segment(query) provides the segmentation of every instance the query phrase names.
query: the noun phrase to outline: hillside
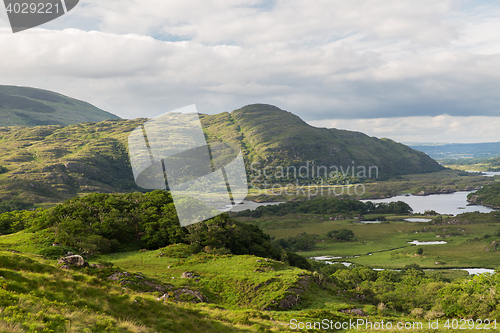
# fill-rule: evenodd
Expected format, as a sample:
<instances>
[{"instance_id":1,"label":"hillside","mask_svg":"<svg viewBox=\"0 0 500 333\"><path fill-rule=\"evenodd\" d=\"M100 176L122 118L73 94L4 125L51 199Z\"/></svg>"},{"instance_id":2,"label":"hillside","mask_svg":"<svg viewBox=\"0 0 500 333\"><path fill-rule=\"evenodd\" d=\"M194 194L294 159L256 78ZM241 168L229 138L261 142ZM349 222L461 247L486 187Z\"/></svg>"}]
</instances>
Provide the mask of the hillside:
<instances>
[{"instance_id":1,"label":"hillside","mask_svg":"<svg viewBox=\"0 0 500 333\"><path fill-rule=\"evenodd\" d=\"M356 263L349 266L307 260L280 247L274 248L281 258L270 256L270 237L255 225L239 223L224 215L182 229L172 207L172 197L162 190L144 194L109 195L96 194L74 199L47 210L27 211L0 214L0 224L15 233L0 235L0 332L294 332L302 326L304 332L335 331L337 323L365 320L372 322L406 322L419 323L415 331L423 329L429 320L439 319L441 331L449 331L444 323L455 318L496 318L500 315L498 289L500 274L469 277L455 270L423 270L416 262L435 268L432 245L419 253L406 241L420 225L400 222L396 228L381 224L377 226L394 231L392 235L378 236L380 242L393 242L395 238L407 246L389 249L398 251L398 256L389 255L392 263L397 260L397 270L373 270L371 260L364 266L355 262L390 251L373 251L361 256L351 256L341 259ZM314 235L301 232L293 239L302 241L313 236L325 240L316 244L336 244L347 250L368 245L365 239L376 236L370 225L352 224L347 220L305 221L311 218L318 219L317 212L309 210L298 224L321 233ZM482 248L466 253L492 258L498 258L495 251L484 251L484 246L499 236L487 236L468 241L469 246ZM478 219L489 225L499 220L493 213L482 216L469 213L456 218ZM162 241L146 248L128 246L137 235L143 241L156 239ZM322 199L305 203L325 214L330 212ZM343 238L338 226L356 230L355 238ZM449 232L451 219L431 226ZM299 257L308 267L291 267L293 257ZM355 331L369 332L373 330L361 324ZM467 225L467 230L475 227L478 221ZM341 209L353 213L345 204ZM280 244L287 245L290 237ZM280 227L286 227L280 218ZM109 238L111 247L105 245Z\"/></svg>"},{"instance_id":2,"label":"hillside","mask_svg":"<svg viewBox=\"0 0 500 333\"><path fill-rule=\"evenodd\" d=\"M0 166L4 169L0 173L0 199L12 199L17 198L37 202L60 202L73 197L79 193L100 192L124 192L141 190L135 185L130 165L126 145L128 134L145 120L111 120L98 123L90 123L65 126L7 127L0 127Z\"/></svg>"},{"instance_id":3,"label":"hillside","mask_svg":"<svg viewBox=\"0 0 500 333\"><path fill-rule=\"evenodd\" d=\"M18 198L34 202L59 202L82 193L99 192L120 192L141 191L134 182L129 160L127 144L128 134L147 120L138 119L134 120L109 120L97 123L76 124L67 126L0 127L0 199L6 200ZM361 133L333 129L315 128L305 123L297 116L269 105L252 105L234 111L212 115L202 115L201 119L210 142L217 140L230 141L240 146L244 154L249 179L258 171L252 170L252 162L257 162L254 167L276 169L281 166L294 166L298 169L309 161L310 165L344 168L376 166L381 179L395 175L424 173L439 171L444 168L424 154L388 139L379 140ZM311 175L300 181L314 182L319 180ZM374 171L372 178L377 177Z\"/></svg>"},{"instance_id":4,"label":"hillside","mask_svg":"<svg viewBox=\"0 0 500 333\"><path fill-rule=\"evenodd\" d=\"M26 87L0 85L0 126L15 126L20 125L27 126L50 125L67 125L86 122L97 122L109 119L120 119L115 115L104 111L86 102L78 100L53 92L45 90Z\"/></svg>"},{"instance_id":5,"label":"hillside","mask_svg":"<svg viewBox=\"0 0 500 333\"><path fill-rule=\"evenodd\" d=\"M202 122L207 132L221 139L237 142L242 148L249 161L258 162L253 168L270 166L274 170L278 165L285 166L306 166L307 160L312 165L329 167L334 166L345 168L355 166L356 173L364 166L368 172L369 167L377 166L380 178L384 178L396 175L426 173L439 171L445 169L425 154L414 150L404 145L388 139L378 139L374 137L370 137L362 133L335 129L317 128L309 125L297 116L271 105L256 104L247 106L229 113L222 113L202 118Z\"/></svg>"},{"instance_id":6,"label":"hillside","mask_svg":"<svg viewBox=\"0 0 500 333\"><path fill-rule=\"evenodd\" d=\"M475 192L468 195L468 201L472 204L478 204L487 206L493 208L500 209L500 182L492 185L486 186Z\"/></svg>"}]
</instances>

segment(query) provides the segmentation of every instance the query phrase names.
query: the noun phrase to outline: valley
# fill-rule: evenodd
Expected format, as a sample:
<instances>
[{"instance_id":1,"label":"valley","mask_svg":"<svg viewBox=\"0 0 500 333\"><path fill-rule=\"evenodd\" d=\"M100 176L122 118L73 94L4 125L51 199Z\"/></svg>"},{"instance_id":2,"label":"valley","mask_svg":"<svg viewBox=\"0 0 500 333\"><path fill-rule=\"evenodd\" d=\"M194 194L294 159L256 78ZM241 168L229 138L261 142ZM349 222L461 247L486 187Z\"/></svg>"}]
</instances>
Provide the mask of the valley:
<instances>
[{"instance_id":1,"label":"valley","mask_svg":"<svg viewBox=\"0 0 500 333\"><path fill-rule=\"evenodd\" d=\"M253 104L234 111L201 117L207 143L228 141L242 149L250 185L248 199L258 203L284 202L247 211L233 212L181 228L170 193L163 191L147 191L135 185L128 154L127 135L148 119L116 119L90 123L0 127L0 277L0 331L18 332L294 332L294 323L318 322L339 323L368 318L373 321L426 323L430 320L496 318L500 315L497 296L498 274L475 276L459 269L472 268L500 269L500 214L495 209L488 213L466 212L451 214L430 209L415 209L403 202L379 202L375 200L400 195L433 200L433 195L451 195L468 190L470 202L495 207L500 176L489 177L457 168L446 168L424 154L389 139L377 139L357 132L314 128L292 114L270 105ZM86 265L68 265L58 261L71 253L80 256ZM442 243L433 245L413 245L413 241ZM313 327L304 331L324 331Z\"/></svg>"}]
</instances>

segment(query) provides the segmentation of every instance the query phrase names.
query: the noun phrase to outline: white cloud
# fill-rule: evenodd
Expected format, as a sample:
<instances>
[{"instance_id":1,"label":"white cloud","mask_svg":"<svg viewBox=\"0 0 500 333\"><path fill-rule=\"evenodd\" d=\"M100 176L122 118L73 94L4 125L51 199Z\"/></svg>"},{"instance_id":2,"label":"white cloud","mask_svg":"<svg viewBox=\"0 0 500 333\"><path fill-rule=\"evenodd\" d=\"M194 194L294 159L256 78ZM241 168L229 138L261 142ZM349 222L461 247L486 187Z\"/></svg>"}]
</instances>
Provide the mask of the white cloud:
<instances>
[{"instance_id":1,"label":"white cloud","mask_svg":"<svg viewBox=\"0 0 500 333\"><path fill-rule=\"evenodd\" d=\"M387 137L399 142L418 142L441 143L467 143L490 142L500 142L500 117L480 117L476 116L468 117L454 117L447 115L441 115L432 117L412 117L390 118L360 119L322 120L310 121L309 124L313 126L351 130L362 132L370 136L374 136L380 138Z\"/></svg>"},{"instance_id":2,"label":"white cloud","mask_svg":"<svg viewBox=\"0 0 500 333\"><path fill-rule=\"evenodd\" d=\"M167 1L111 0L107 1L81 0L80 4L68 14L39 28L12 35L4 12L0 10L0 83L33 86L53 90L85 100L123 117L154 116L195 102L201 112L212 113L231 110L252 103L270 103L294 113L308 120L327 119L404 117L422 115L431 117L446 113L452 116L499 116L500 95L496 92L500 82L500 64L499 5L492 3L482 6L469 1L447 1L325 0L310 2L302 0L207 0Z\"/></svg>"}]
</instances>

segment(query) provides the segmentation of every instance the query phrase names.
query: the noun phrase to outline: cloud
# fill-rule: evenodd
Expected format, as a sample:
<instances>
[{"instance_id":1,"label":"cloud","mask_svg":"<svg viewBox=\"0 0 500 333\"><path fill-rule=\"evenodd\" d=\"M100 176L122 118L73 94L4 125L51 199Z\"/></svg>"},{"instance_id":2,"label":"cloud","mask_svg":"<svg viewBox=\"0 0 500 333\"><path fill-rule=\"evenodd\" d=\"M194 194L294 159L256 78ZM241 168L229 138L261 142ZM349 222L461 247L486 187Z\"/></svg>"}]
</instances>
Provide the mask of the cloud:
<instances>
[{"instance_id":1,"label":"cloud","mask_svg":"<svg viewBox=\"0 0 500 333\"><path fill-rule=\"evenodd\" d=\"M0 83L33 86L57 91L89 102L123 117L156 116L172 109L195 103L201 112L210 113L229 111L250 103L269 103L290 111L309 121L325 119L371 119L422 116L435 117L446 113L452 117L475 116L498 117L500 73L500 35L495 33L500 27L498 22L499 6L491 3L481 6L469 1L388 1L384 0L318 1L207 0L165 1L82 0L77 8L61 18L39 28L16 34L11 33L4 13L0 10L0 74Z\"/></svg>"},{"instance_id":2,"label":"cloud","mask_svg":"<svg viewBox=\"0 0 500 333\"><path fill-rule=\"evenodd\" d=\"M308 123L313 126L351 130L362 132L370 136L374 136L380 138L387 137L399 142L460 143L500 142L500 117L480 117L476 116L466 117L455 117L448 115L441 115L432 117L410 117L390 118L326 120L314 121Z\"/></svg>"}]
</instances>

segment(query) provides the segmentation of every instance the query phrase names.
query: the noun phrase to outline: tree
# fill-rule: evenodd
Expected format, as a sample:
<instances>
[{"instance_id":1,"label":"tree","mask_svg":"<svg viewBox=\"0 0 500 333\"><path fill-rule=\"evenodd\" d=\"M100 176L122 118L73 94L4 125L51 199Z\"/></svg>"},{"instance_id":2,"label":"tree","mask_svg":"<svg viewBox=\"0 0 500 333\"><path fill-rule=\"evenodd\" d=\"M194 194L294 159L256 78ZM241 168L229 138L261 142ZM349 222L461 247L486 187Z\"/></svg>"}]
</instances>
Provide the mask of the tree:
<instances>
[{"instance_id":1,"label":"tree","mask_svg":"<svg viewBox=\"0 0 500 333\"><path fill-rule=\"evenodd\" d=\"M342 229L338 230L334 230L330 231L326 234L326 236L337 240L346 241L352 241L356 239L355 235L353 231L348 229Z\"/></svg>"}]
</instances>

